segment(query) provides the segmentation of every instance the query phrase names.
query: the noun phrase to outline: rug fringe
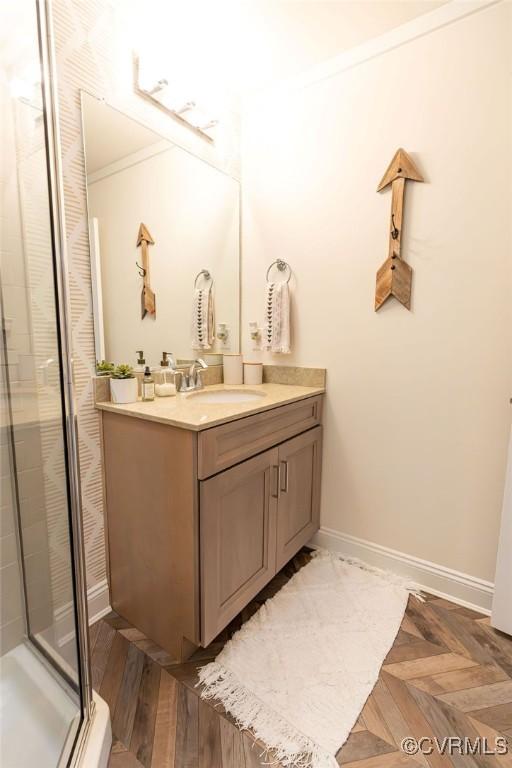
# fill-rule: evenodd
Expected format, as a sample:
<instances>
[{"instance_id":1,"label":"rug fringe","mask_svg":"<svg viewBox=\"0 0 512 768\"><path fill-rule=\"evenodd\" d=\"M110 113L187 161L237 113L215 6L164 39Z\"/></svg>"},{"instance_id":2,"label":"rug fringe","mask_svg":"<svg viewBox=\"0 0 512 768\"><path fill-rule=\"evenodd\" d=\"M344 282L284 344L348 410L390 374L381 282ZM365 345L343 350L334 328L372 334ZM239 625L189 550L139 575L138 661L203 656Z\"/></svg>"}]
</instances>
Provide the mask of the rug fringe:
<instances>
[{"instance_id":1,"label":"rug fringe","mask_svg":"<svg viewBox=\"0 0 512 768\"><path fill-rule=\"evenodd\" d=\"M350 565L353 565L363 570L379 577L390 583L401 587L421 602L425 602L425 599L418 584L387 570L370 565L358 558L344 555L324 548L317 548L310 554L314 558L324 557L338 559Z\"/></svg>"},{"instance_id":2,"label":"rug fringe","mask_svg":"<svg viewBox=\"0 0 512 768\"><path fill-rule=\"evenodd\" d=\"M198 670L199 680L198 685L203 685L201 699L217 699L221 701L225 709L235 720L238 727L243 730L251 730L255 737L266 744L273 757L267 764L272 765L278 763L286 768L339 768L336 758L324 750L293 727L250 691L245 688L231 672L216 662L212 662Z\"/></svg>"}]
</instances>

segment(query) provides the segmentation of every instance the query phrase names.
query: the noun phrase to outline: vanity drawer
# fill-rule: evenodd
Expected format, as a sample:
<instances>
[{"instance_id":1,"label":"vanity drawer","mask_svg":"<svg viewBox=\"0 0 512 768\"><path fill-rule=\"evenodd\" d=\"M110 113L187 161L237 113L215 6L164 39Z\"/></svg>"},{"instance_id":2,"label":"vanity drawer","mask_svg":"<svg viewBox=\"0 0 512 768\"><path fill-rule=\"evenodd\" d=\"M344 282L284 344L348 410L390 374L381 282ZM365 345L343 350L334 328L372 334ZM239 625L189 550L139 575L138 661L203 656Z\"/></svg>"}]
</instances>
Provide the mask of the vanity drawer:
<instances>
[{"instance_id":1,"label":"vanity drawer","mask_svg":"<svg viewBox=\"0 0 512 768\"><path fill-rule=\"evenodd\" d=\"M321 423L322 396L319 395L250 416L200 432L198 436L198 478L204 479L286 440Z\"/></svg>"}]
</instances>

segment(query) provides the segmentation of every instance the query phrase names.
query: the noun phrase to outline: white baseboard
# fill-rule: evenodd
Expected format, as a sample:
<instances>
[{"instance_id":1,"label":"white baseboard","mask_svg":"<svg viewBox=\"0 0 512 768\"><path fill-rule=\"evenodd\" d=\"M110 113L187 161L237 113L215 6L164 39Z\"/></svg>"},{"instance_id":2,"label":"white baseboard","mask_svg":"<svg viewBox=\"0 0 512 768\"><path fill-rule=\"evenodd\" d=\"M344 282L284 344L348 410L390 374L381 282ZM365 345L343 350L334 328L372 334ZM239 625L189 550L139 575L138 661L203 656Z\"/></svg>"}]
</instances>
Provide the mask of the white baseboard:
<instances>
[{"instance_id":1,"label":"white baseboard","mask_svg":"<svg viewBox=\"0 0 512 768\"><path fill-rule=\"evenodd\" d=\"M415 582L425 591L490 616L494 589L494 584L484 580L365 540L324 527L321 527L309 544L316 548L324 548L343 555L358 558L371 565L394 572Z\"/></svg>"},{"instance_id":2,"label":"white baseboard","mask_svg":"<svg viewBox=\"0 0 512 768\"><path fill-rule=\"evenodd\" d=\"M88 605L89 625L91 625L111 611L109 599L109 592L107 580L105 579L89 589L87 593Z\"/></svg>"},{"instance_id":3,"label":"white baseboard","mask_svg":"<svg viewBox=\"0 0 512 768\"><path fill-rule=\"evenodd\" d=\"M69 603L64 606L56 610L54 616L54 623L51 629L51 633L60 648L65 649L70 641L74 639L75 635L75 616L73 603ZM108 583L105 579L87 590L87 594L89 625L91 625L110 612Z\"/></svg>"}]
</instances>

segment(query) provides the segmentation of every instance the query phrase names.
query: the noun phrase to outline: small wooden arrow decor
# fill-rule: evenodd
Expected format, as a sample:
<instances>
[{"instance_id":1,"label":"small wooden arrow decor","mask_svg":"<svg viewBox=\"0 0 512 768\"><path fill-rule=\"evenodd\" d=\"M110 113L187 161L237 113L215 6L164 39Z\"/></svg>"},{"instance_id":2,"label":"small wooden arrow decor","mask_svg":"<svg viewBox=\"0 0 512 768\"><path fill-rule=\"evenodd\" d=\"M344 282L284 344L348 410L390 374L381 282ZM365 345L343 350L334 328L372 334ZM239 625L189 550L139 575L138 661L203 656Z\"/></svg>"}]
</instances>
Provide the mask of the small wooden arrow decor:
<instances>
[{"instance_id":1,"label":"small wooden arrow decor","mask_svg":"<svg viewBox=\"0 0 512 768\"><path fill-rule=\"evenodd\" d=\"M391 295L395 296L406 308L410 310L412 275L412 269L401 257L401 235L403 215L405 180L424 181L408 154L401 148L396 152L376 191L381 191L391 183L392 189L391 216L389 240L388 257L377 272L375 302L375 312L379 309Z\"/></svg>"},{"instance_id":2,"label":"small wooden arrow decor","mask_svg":"<svg viewBox=\"0 0 512 768\"><path fill-rule=\"evenodd\" d=\"M154 315L156 314L156 297L150 286L149 261L148 245L155 243L144 223L141 223L139 228L137 242L137 247L141 246L142 258L142 265L136 265L140 268L140 273L143 278L143 286L141 294L141 317L143 320L147 313Z\"/></svg>"}]
</instances>

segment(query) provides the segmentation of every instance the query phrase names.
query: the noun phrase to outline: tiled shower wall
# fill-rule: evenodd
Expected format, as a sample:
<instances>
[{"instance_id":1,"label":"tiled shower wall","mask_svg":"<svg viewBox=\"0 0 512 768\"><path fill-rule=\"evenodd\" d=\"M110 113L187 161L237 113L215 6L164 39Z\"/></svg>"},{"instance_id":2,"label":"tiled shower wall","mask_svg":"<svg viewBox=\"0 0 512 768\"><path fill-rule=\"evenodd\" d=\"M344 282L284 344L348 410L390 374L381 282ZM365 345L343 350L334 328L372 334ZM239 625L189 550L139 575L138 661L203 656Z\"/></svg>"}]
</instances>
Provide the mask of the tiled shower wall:
<instances>
[{"instance_id":1,"label":"tiled shower wall","mask_svg":"<svg viewBox=\"0 0 512 768\"><path fill-rule=\"evenodd\" d=\"M102 584L106 576L104 537L104 502L98 413L94 410L91 379L95 358L84 156L82 137L80 93L83 89L120 109L170 140L186 148L235 176L239 176L239 140L238 121L232 113L221 115L221 130L216 145L212 146L175 122L172 118L134 93L133 86L133 50L125 14L130 5L122 0L53 0L53 21L58 73L58 86L66 223L75 379L78 408L82 497L88 588Z\"/></svg>"},{"instance_id":2,"label":"tiled shower wall","mask_svg":"<svg viewBox=\"0 0 512 768\"><path fill-rule=\"evenodd\" d=\"M5 357L0 384L0 585L0 656L19 643L25 630L21 575L16 528L22 535L27 616L32 634L45 632L53 643L53 617L69 603L72 597L66 532L67 528L65 475L63 460L59 401L47 394L52 377L58 379L54 316L53 284L49 258L51 252L45 167L44 137L41 107L36 101L22 101L12 96L6 81L0 82L0 133L2 137L3 159L0 172L0 277L5 328ZM11 437L11 415L16 465L18 504L15 500L9 445Z\"/></svg>"},{"instance_id":3,"label":"tiled shower wall","mask_svg":"<svg viewBox=\"0 0 512 768\"><path fill-rule=\"evenodd\" d=\"M0 84L0 135L5 151L0 169L0 262L2 281L3 314L12 320L5 322L5 333L9 338L10 345L20 350L29 348L26 311L26 301L23 293L24 275L17 200L14 127L8 99L10 95L3 80ZM9 452L7 381L7 372L2 354L0 377L0 595L0 656L20 642L24 631L24 625L18 549L16 544L14 495L11 483L11 470ZM11 307L5 307L5 297L8 285L11 302ZM16 324L13 310L17 311Z\"/></svg>"}]
</instances>

